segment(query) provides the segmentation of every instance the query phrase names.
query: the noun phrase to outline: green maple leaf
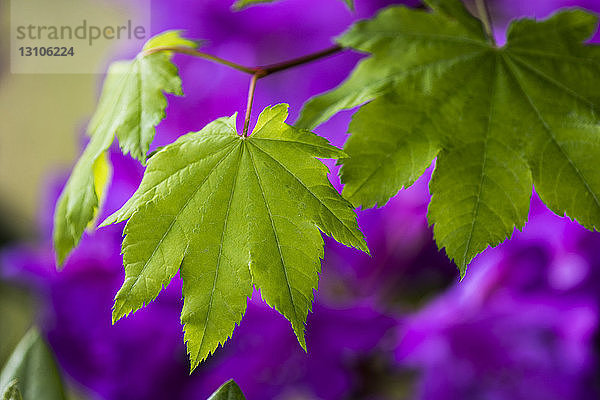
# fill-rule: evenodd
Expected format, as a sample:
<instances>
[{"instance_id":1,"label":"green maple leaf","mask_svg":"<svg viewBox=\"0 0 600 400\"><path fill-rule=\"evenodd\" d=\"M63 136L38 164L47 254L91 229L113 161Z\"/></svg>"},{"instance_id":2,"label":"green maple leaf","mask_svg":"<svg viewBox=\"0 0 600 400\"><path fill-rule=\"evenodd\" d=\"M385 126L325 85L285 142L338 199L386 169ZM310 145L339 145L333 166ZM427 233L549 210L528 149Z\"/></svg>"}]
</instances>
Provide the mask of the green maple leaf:
<instances>
[{"instance_id":1,"label":"green maple leaf","mask_svg":"<svg viewBox=\"0 0 600 400\"><path fill-rule=\"evenodd\" d=\"M183 281L184 302L181 319L193 369L229 338L245 312L247 298L252 295L253 285L260 289L262 298L290 321L301 345L305 348L304 325L317 286L323 249L323 241L319 230L346 245L368 251L351 205L338 194L327 179L328 168L315 158L340 158L346 155L321 137L286 125L287 105L280 104L263 110L251 137L243 138L236 133L235 116L216 120L200 131L183 136L151 157L139 189L123 207L101 225L127 220L122 250L125 268L125 281L114 299L113 322L151 302L179 270Z\"/></svg>"},{"instance_id":2,"label":"green maple leaf","mask_svg":"<svg viewBox=\"0 0 600 400\"><path fill-rule=\"evenodd\" d=\"M345 195L354 205L368 207L383 205L400 189L411 185L437 156L436 168L430 186L432 196L428 215L437 242L458 265L462 276L473 257L487 248L501 243L526 222L533 185L544 203L558 215L569 215L591 230L600 227L600 175L598 171L600 156L600 52L597 46L581 44L596 30L597 17L580 10L563 11L542 22L525 19L514 21L508 29L506 46L499 48L489 42L479 21L470 15L459 0L428 1L433 13L392 6L371 20L359 22L339 40L343 45L372 53L340 87L307 103L298 126L314 126L340 110L373 100L354 115L349 131L352 135L344 149L351 157L343 161L341 173Z\"/></svg>"},{"instance_id":3,"label":"green maple leaf","mask_svg":"<svg viewBox=\"0 0 600 400\"><path fill-rule=\"evenodd\" d=\"M151 50L160 47L196 47L195 43L180 37L179 31L168 31L150 39L146 44L143 51L133 61L119 61L110 65L97 109L90 122L87 129L91 139L74 168L57 204L54 219L54 244L58 264L62 265L68 255L78 243L86 227L92 225L102 203L103 194L110 180L111 166L106 153L116 135L124 153L130 153L145 164L147 150L154 136L154 128L165 116L166 100L163 93L182 95L181 82L175 66L170 60L173 55L169 52L146 54Z\"/></svg>"},{"instance_id":4,"label":"green maple leaf","mask_svg":"<svg viewBox=\"0 0 600 400\"><path fill-rule=\"evenodd\" d=\"M218 388L207 400L244 400L246 399L241 389L233 380L229 380Z\"/></svg>"},{"instance_id":5,"label":"green maple leaf","mask_svg":"<svg viewBox=\"0 0 600 400\"><path fill-rule=\"evenodd\" d=\"M195 48L197 43L180 37L180 31L168 31L150 39L145 45L142 52L133 60L115 62L110 65L97 109L88 126L88 131L91 136L117 136L124 154L129 153L144 164L148 150L155 133L155 128L164 117L167 103L164 93L181 96L183 93L177 67L171 62L172 52L160 52L149 54L148 52L161 47L176 47Z\"/></svg>"},{"instance_id":6,"label":"green maple leaf","mask_svg":"<svg viewBox=\"0 0 600 400\"><path fill-rule=\"evenodd\" d=\"M77 162L65 187L59 198L55 209L53 239L58 265L62 265L70 252L78 243L86 228L93 224L94 220L100 209L105 192L110 180L112 168L106 152L113 140L113 137L106 137L96 136L91 139L80 158Z\"/></svg>"},{"instance_id":7,"label":"green maple leaf","mask_svg":"<svg viewBox=\"0 0 600 400\"><path fill-rule=\"evenodd\" d=\"M241 10L255 5L275 2L281 0L238 0L234 3L233 8L236 10ZM354 11L354 0L342 0L350 10Z\"/></svg>"}]
</instances>

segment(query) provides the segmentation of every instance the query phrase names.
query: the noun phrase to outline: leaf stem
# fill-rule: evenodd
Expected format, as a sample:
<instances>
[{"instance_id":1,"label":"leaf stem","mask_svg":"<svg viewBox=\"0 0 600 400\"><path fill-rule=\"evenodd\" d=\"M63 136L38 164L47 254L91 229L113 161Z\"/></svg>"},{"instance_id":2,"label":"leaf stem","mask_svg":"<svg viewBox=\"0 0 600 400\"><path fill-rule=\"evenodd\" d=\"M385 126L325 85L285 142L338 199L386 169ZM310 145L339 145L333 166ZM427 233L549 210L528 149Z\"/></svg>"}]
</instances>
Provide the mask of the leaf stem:
<instances>
[{"instance_id":1,"label":"leaf stem","mask_svg":"<svg viewBox=\"0 0 600 400\"><path fill-rule=\"evenodd\" d=\"M325 49L320 51L296 58L278 63L273 64L265 66L260 67L256 68L264 73L261 78L265 76L311 62L334 54L340 52L344 50L344 48L338 45Z\"/></svg>"},{"instance_id":2,"label":"leaf stem","mask_svg":"<svg viewBox=\"0 0 600 400\"><path fill-rule=\"evenodd\" d=\"M248 135L248 131L251 114L256 85L257 81L260 77L260 73L258 72L251 77L250 84L248 94L246 112L245 110L244 125L242 135L245 139Z\"/></svg>"},{"instance_id":3,"label":"leaf stem","mask_svg":"<svg viewBox=\"0 0 600 400\"><path fill-rule=\"evenodd\" d=\"M255 68L247 67L224 59L219 57L190 48L186 47L173 47L163 46L161 47L157 47L147 50L142 53L145 55L150 55L155 53L164 52L170 52L189 55L209 60L219 64L224 65L237 70L243 72L250 74L255 74L258 70Z\"/></svg>"},{"instance_id":4,"label":"leaf stem","mask_svg":"<svg viewBox=\"0 0 600 400\"><path fill-rule=\"evenodd\" d=\"M490 43L495 46L496 44L492 28L492 21L490 12L486 0L475 0L476 5L479 18L482 22Z\"/></svg>"},{"instance_id":5,"label":"leaf stem","mask_svg":"<svg viewBox=\"0 0 600 400\"><path fill-rule=\"evenodd\" d=\"M257 75L257 80L271 74L305 64L334 54L343 51L343 47L337 45L320 51L289 60L264 66L256 67L250 67L235 63L216 56L186 47L171 47L165 46L152 48L143 52L144 56L160 52L170 52L189 55L209 60L219 64L224 65L239 71L252 75Z\"/></svg>"},{"instance_id":6,"label":"leaf stem","mask_svg":"<svg viewBox=\"0 0 600 400\"><path fill-rule=\"evenodd\" d=\"M262 78L274 73L293 68L340 52L345 49L337 44L329 48L303 56L285 61L264 66L254 67L249 67L226 60L222 58L187 47L180 46L172 47L165 46L161 47L157 47L144 51L142 55L149 55L161 52L171 52L189 55L209 60L219 64L224 65L239 71L252 75L248 92L247 105L245 112L242 135L245 139L248 135L249 124L257 81Z\"/></svg>"}]
</instances>

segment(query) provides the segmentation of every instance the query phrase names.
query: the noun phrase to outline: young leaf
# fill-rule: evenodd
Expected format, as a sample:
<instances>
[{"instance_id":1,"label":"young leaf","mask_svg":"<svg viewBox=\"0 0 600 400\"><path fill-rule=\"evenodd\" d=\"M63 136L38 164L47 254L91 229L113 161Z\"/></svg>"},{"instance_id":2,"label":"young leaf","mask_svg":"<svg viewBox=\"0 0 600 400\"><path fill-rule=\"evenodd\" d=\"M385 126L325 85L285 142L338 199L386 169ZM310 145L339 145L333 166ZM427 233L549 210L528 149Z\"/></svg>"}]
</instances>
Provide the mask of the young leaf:
<instances>
[{"instance_id":1,"label":"young leaf","mask_svg":"<svg viewBox=\"0 0 600 400\"><path fill-rule=\"evenodd\" d=\"M54 245L58 265L62 265L70 252L78 243L85 229L92 223L101 206L102 194L110 182L111 168L106 152L117 134L122 149L145 163L148 148L154 136L154 128L164 116L166 101L162 92L182 95L181 84L176 68L170 61L172 54L165 52L146 54L145 52L161 47L195 47L195 43L180 37L179 31L169 31L151 38L144 47L144 51L134 60L114 62L109 68L97 109L90 122L87 130L92 138L74 168L68 181L57 203L54 219Z\"/></svg>"},{"instance_id":2,"label":"young leaf","mask_svg":"<svg viewBox=\"0 0 600 400\"><path fill-rule=\"evenodd\" d=\"M241 10L255 5L270 3L275 2L281 0L238 0L233 4L233 9L237 10Z\"/></svg>"},{"instance_id":3,"label":"young leaf","mask_svg":"<svg viewBox=\"0 0 600 400\"><path fill-rule=\"evenodd\" d=\"M233 8L236 10L241 10L255 5L275 2L281 0L238 0L234 3ZM342 0L350 10L354 11L354 0Z\"/></svg>"},{"instance_id":4,"label":"young leaf","mask_svg":"<svg viewBox=\"0 0 600 400\"><path fill-rule=\"evenodd\" d=\"M62 265L70 252L78 243L85 229L92 223L101 207L101 200L110 180L111 172L111 165L106 151L113 141L113 137L93 136L89 142L80 158L77 162L66 185L57 202L54 217L54 229L53 233L54 245L58 265Z\"/></svg>"},{"instance_id":5,"label":"young leaf","mask_svg":"<svg viewBox=\"0 0 600 400\"><path fill-rule=\"evenodd\" d=\"M376 99L356 113L350 127L351 136L345 149L351 158L343 160L342 180L345 184L344 193L356 206L384 205L401 187L411 185L437 154L437 164L430 186L432 197L428 220L433 224L436 241L458 265L462 277L473 257L487 248L502 242L525 223L533 184L543 201L558 215L569 215L591 230L600 227L600 175L597 171L600 157L600 51L597 46L581 44L596 30L597 17L580 10L563 11L542 22L525 19L513 22L508 31L507 44L500 49L489 43L479 22L469 14L458 0L429 1L433 13L397 7L388 8L372 20L358 23L340 40L345 44L374 54L359 65L349 80L333 91L308 103L300 121L301 126L312 126L341 109Z\"/></svg>"},{"instance_id":6,"label":"young leaf","mask_svg":"<svg viewBox=\"0 0 600 400\"><path fill-rule=\"evenodd\" d=\"M301 345L305 348L304 325L317 285L323 251L323 241L319 230L344 244L368 252L364 238L358 227L351 205L339 195L327 179L327 167L315 158L340 158L346 155L319 136L286 125L287 105L282 104L266 108L260 115L253 134L247 138L237 135L235 123L236 115L214 121L198 132L186 134L151 157L139 188L130 200L102 225L128 220L122 249L125 268L125 280L115 299L113 321L117 320L151 301L179 270L183 281L184 304L181 317L193 369L229 338L245 311L247 298L252 294L253 285L260 289L264 300L289 319Z\"/></svg>"},{"instance_id":7,"label":"young leaf","mask_svg":"<svg viewBox=\"0 0 600 400\"><path fill-rule=\"evenodd\" d=\"M180 37L180 31L168 31L150 39L145 45L142 52L133 60L116 62L110 65L96 112L89 123L88 130L91 136L113 136L116 132L123 154L129 153L142 163L146 163L146 155L155 133L155 128L164 117L167 104L164 93L183 95L180 78L176 66L171 62L172 52L165 51L148 54L153 50L162 47L180 47L195 48L197 43Z\"/></svg>"},{"instance_id":8,"label":"young leaf","mask_svg":"<svg viewBox=\"0 0 600 400\"><path fill-rule=\"evenodd\" d=\"M229 380L217 389L207 400L244 400L246 399L241 389L233 380Z\"/></svg>"},{"instance_id":9,"label":"young leaf","mask_svg":"<svg viewBox=\"0 0 600 400\"><path fill-rule=\"evenodd\" d=\"M15 389L10 389L16 380L16 390L26 399L66 400L61 376L51 351L36 329L31 329L16 347L0 374L0 392L6 397L6 393L15 393ZM14 394L12 399L19 399Z\"/></svg>"}]
</instances>

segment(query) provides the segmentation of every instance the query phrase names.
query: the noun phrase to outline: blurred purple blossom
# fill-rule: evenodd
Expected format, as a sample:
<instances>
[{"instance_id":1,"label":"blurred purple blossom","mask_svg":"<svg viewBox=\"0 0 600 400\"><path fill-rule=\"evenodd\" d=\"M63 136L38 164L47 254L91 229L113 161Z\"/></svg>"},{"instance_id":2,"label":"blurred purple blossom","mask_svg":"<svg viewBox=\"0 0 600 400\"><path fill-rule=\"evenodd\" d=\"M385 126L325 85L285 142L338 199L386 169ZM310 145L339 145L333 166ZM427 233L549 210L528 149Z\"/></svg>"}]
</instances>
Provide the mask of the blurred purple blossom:
<instances>
[{"instance_id":1,"label":"blurred purple blossom","mask_svg":"<svg viewBox=\"0 0 600 400\"><path fill-rule=\"evenodd\" d=\"M598 326L600 258L591 254L600 243L600 238L565 218L552 215L536 197L529 220L523 232L517 232L512 240L480 256L471 265L466 278L461 284L448 290L415 314L406 318L398 338L396 358L401 365L413 367L423 372L419 390L419 399L479 399L593 399L600 393L594 383L598 364L593 345Z\"/></svg>"}]
</instances>

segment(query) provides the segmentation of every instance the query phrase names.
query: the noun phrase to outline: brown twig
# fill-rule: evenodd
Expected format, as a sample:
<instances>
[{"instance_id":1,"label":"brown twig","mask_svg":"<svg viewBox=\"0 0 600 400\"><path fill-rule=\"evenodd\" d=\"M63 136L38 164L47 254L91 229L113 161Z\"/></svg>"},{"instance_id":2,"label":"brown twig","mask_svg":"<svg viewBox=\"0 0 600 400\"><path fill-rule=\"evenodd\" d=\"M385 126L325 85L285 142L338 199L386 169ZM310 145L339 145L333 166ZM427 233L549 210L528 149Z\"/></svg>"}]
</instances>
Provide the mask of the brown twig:
<instances>
[{"instance_id":1,"label":"brown twig","mask_svg":"<svg viewBox=\"0 0 600 400\"><path fill-rule=\"evenodd\" d=\"M244 124L242 133L242 137L246 138L248 134L249 125L254 97L257 81L262 78L275 73L299 66L343 51L343 47L336 45L324 50L289 60L264 66L256 67L249 67L229 61L219 57L187 47L157 47L144 51L141 55L149 55L161 52L169 52L189 55L209 60L219 64L224 65L239 71L252 75L248 92L247 105L244 118Z\"/></svg>"},{"instance_id":2,"label":"brown twig","mask_svg":"<svg viewBox=\"0 0 600 400\"><path fill-rule=\"evenodd\" d=\"M293 59L286 61L265 66L260 67L256 68L263 73L262 77L281 71L288 69L311 62L334 54L340 52L344 50L344 48L338 45L336 45L324 50Z\"/></svg>"},{"instance_id":3,"label":"brown twig","mask_svg":"<svg viewBox=\"0 0 600 400\"><path fill-rule=\"evenodd\" d=\"M145 55L149 55L161 52L170 52L189 55L209 60L219 64L224 65L237 70L243 72L250 74L256 74L256 68L247 67L224 59L219 57L215 56L187 47L169 47L165 46L163 47L157 47L147 50L142 53Z\"/></svg>"},{"instance_id":4,"label":"brown twig","mask_svg":"<svg viewBox=\"0 0 600 400\"><path fill-rule=\"evenodd\" d=\"M256 67L250 67L226 60L222 58L206 53L187 47L156 47L143 52L144 55L149 55L161 52L170 52L189 55L209 60L219 64L224 65L242 72L252 75L257 75L257 79L259 79L277 72L285 70L314 61L334 54L343 51L343 47L336 45L324 50L289 60L264 66Z\"/></svg>"}]
</instances>

